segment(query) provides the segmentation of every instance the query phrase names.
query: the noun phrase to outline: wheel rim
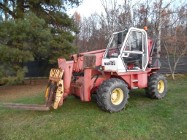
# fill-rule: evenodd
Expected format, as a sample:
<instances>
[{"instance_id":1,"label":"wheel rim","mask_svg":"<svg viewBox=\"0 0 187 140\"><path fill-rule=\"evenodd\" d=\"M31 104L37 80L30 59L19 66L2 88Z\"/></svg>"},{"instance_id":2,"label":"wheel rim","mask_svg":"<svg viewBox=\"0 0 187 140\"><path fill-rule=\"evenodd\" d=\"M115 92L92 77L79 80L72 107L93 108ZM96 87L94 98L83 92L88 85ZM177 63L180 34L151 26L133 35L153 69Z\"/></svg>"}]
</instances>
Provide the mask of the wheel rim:
<instances>
[{"instance_id":1,"label":"wheel rim","mask_svg":"<svg viewBox=\"0 0 187 140\"><path fill-rule=\"evenodd\" d=\"M162 80L161 79L158 83L157 87L158 91L158 92L162 94L164 91L165 86L164 85L164 81Z\"/></svg>"},{"instance_id":2,"label":"wheel rim","mask_svg":"<svg viewBox=\"0 0 187 140\"><path fill-rule=\"evenodd\" d=\"M123 91L119 88L115 88L112 92L111 96L111 100L112 104L117 105L119 105L123 100L124 96Z\"/></svg>"}]
</instances>

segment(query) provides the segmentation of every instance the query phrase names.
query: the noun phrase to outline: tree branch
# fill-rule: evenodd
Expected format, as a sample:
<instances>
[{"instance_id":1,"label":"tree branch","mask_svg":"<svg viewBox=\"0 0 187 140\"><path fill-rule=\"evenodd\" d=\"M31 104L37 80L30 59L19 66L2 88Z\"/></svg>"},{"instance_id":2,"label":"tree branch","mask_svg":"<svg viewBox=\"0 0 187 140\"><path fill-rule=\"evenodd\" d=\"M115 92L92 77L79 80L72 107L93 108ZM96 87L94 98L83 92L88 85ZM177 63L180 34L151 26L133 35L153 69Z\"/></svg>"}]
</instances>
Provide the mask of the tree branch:
<instances>
[{"instance_id":1,"label":"tree branch","mask_svg":"<svg viewBox=\"0 0 187 140\"><path fill-rule=\"evenodd\" d=\"M12 11L5 5L1 2L0 3L0 9L1 9L6 13L7 13L13 17L14 18L16 18L16 16L14 12Z\"/></svg>"}]
</instances>

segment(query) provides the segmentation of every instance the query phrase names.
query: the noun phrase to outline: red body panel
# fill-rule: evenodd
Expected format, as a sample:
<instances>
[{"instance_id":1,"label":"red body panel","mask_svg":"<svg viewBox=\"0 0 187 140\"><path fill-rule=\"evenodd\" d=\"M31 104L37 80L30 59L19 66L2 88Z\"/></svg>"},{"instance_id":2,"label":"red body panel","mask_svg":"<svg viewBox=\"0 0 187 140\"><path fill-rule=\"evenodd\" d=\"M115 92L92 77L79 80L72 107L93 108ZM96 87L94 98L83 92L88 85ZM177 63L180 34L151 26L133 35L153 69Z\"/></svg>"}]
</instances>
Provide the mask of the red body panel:
<instances>
[{"instance_id":1,"label":"red body panel","mask_svg":"<svg viewBox=\"0 0 187 140\"><path fill-rule=\"evenodd\" d=\"M148 55L149 58L148 63L151 64L152 62L152 56L150 56L153 45L153 41L149 39L148 40L148 51L149 57Z\"/></svg>"},{"instance_id":2,"label":"red body panel","mask_svg":"<svg viewBox=\"0 0 187 140\"><path fill-rule=\"evenodd\" d=\"M102 65L102 60L105 49L101 50L84 53L76 54L72 55L73 60L71 61L66 61L65 59L61 58L58 59L58 64L60 69L64 70L64 78L63 76L64 84L64 99L67 95L71 94L75 95L79 97L80 97L81 101L90 101L91 99L91 94L95 92L100 85L106 80L113 77L118 78L122 80L127 84L129 89L143 88L147 88L148 78L154 71L158 70L158 68L147 68L146 71L139 71L119 73L113 72L109 72L101 71L98 67ZM152 47L152 41L148 40L148 50L149 54L150 54ZM89 61L88 58L92 58ZM94 61L91 61L93 57Z\"/></svg>"},{"instance_id":3,"label":"red body panel","mask_svg":"<svg viewBox=\"0 0 187 140\"><path fill-rule=\"evenodd\" d=\"M65 97L69 94L70 90L70 86L72 74L73 66L73 61L66 61L65 59L61 58L58 59L58 63L59 69L60 67L63 71L64 69L64 77L63 75L64 79L63 77L64 83L64 95Z\"/></svg>"},{"instance_id":4,"label":"red body panel","mask_svg":"<svg viewBox=\"0 0 187 140\"><path fill-rule=\"evenodd\" d=\"M83 53L77 54L72 55L73 61L74 59L73 70L74 72L78 72L83 71L84 67L83 69L84 56L87 55L94 55L96 56L96 60L95 65L97 66L101 65L102 61L102 58L105 51L105 49L101 50L100 50Z\"/></svg>"}]
</instances>

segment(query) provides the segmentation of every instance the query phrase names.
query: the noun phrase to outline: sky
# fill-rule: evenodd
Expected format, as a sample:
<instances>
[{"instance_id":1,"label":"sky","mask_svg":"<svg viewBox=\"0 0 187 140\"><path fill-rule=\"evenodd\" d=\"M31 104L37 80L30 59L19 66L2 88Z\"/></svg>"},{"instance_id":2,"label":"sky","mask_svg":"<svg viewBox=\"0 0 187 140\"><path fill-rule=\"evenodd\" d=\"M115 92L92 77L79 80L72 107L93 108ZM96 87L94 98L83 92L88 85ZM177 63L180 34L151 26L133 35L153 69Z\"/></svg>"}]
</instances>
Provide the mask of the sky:
<instances>
[{"instance_id":1,"label":"sky","mask_svg":"<svg viewBox=\"0 0 187 140\"><path fill-rule=\"evenodd\" d=\"M100 0L83 0L82 4L78 7L76 8L71 9L69 12L71 15L76 11L83 17L88 17L93 13L98 12L98 13L102 12L102 8L103 10Z\"/></svg>"},{"instance_id":2,"label":"sky","mask_svg":"<svg viewBox=\"0 0 187 140\"><path fill-rule=\"evenodd\" d=\"M68 13L71 15L73 15L76 10L81 16L82 17L88 17L92 14L96 12L96 13L101 14L99 13L104 12L103 5L102 7L101 0L83 0L81 4L81 5L76 8L71 9ZM124 0L116 0L118 4L120 4L124 3ZM133 3L139 2L142 0L132 0L132 1L131 5ZM105 0L109 2L109 1L113 1L111 0Z\"/></svg>"},{"instance_id":3,"label":"sky","mask_svg":"<svg viewBox=\"0 0 187 140\"><path fill-rule=\"evenodd\" d=\"M68 12L70 16L74 14L75 10L76 11L82 16L80 17L88 17L93 13L97 12L99 14L104 11L101 3L101 0L83 0L82 4L76 8L74 8L70 10L68 11L70 12ZM141 2L144 0L132 0L132 1L131 5L133 3ZM186 1L187 0L175 0L175 4L178 3ZM124 0L116 0L119 4L124 2ZM168 2L172 0L164 0L164 2ZM106 0L109 1L111 0Z\"/></svg>"}]
</instances>

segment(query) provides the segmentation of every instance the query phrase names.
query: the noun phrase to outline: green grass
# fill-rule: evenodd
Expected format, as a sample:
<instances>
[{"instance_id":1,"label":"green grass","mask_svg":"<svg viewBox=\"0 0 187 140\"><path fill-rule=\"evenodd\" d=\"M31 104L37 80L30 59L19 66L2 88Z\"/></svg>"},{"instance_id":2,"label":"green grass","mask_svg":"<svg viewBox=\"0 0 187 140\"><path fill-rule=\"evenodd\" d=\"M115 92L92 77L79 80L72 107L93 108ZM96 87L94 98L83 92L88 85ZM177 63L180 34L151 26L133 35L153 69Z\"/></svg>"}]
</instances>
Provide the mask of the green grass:
<instances>
[{"instance_id":1,"label":"green grass","mask_svg":"<svg viewBox=\"0 0 187 140\"><path fill-rule=\"evenodd\" d=\"M5 140L16 140L39 139L44 140L49 139L65 140L63 139L72 140L76 139L85 140L89 139L98 140L124 140L128 139L155 140L185 140L187 137L187 79L186 77L180 78L174 81L169 81L168 89L169 89L167 96L161 100L153 100L146 97L143 90L137 90L131 91L128 105L122 112L111 114L103 111L98 108L95 101L84 103L73 97L69 97L65 102L63 106L57 110L46 112L15 110L7 109L0 106L0 139ZM37 96L17 99L13 102L30 103L42 103L43 101L42 93Z\"/></svg>"}]
</instances>

